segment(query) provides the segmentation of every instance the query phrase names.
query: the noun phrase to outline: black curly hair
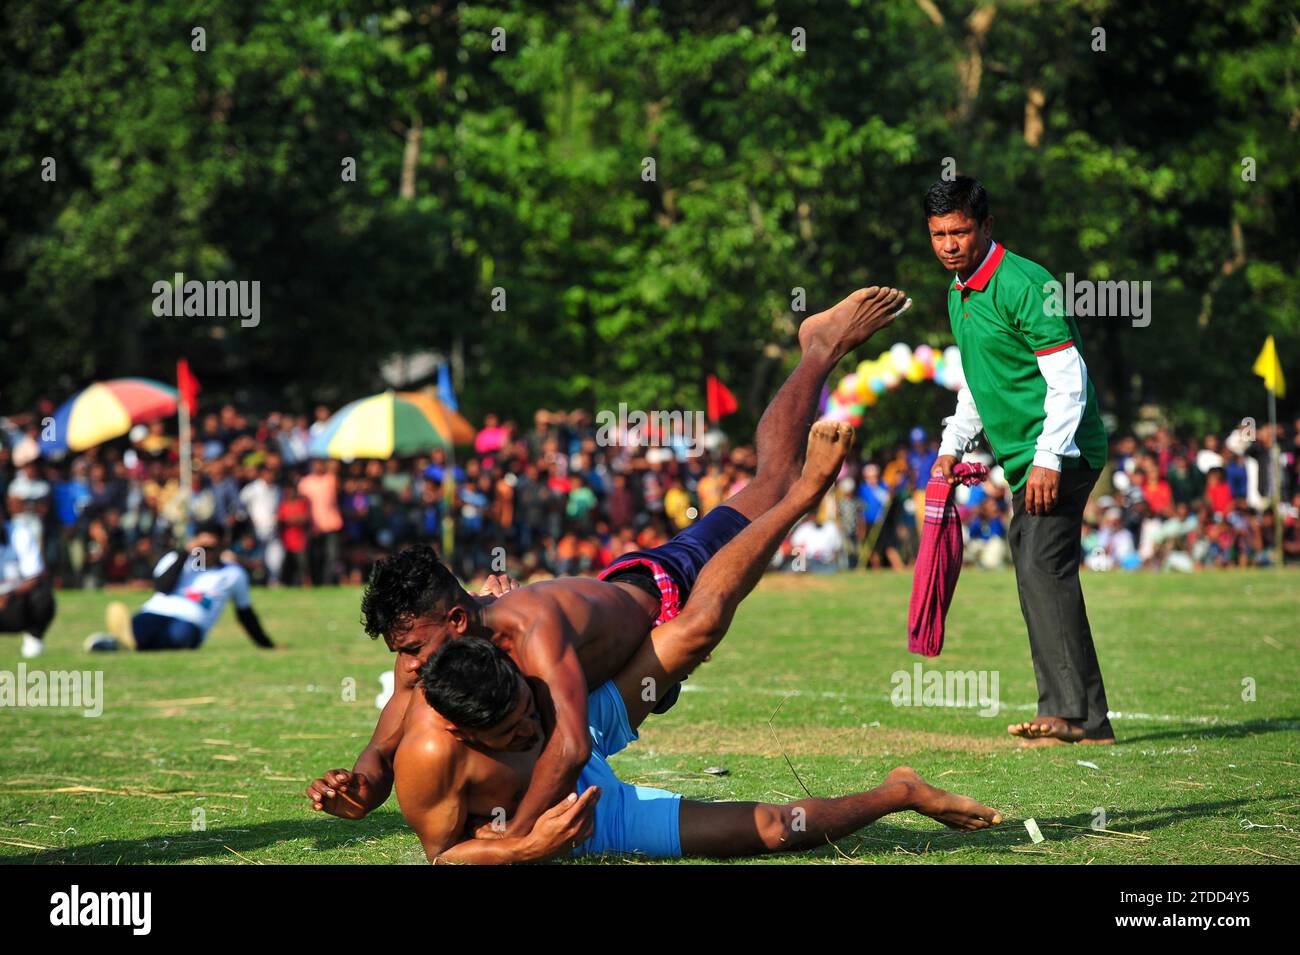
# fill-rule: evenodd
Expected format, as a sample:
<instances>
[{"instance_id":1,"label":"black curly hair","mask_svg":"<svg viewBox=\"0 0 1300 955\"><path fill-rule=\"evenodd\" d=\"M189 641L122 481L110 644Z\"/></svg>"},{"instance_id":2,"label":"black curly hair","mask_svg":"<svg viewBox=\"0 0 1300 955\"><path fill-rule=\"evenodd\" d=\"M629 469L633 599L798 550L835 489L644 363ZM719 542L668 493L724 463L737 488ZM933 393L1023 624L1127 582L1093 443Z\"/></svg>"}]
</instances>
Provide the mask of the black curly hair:
<instances>
[{"instance_id":1,"label":"black curly hair","mask_svg":"<svg viewBox=\"0 0 1300 955\"><path fill-rule=\"evenodd\" d=\"M446 642L420 669L419 678L426 700L437 712L462 728L485 729L498 725L511 714L519 700L519 670L506 652L488 640L468 636Z\"/></svg>"},{"instance_id":2,"label":"black curly hair","mask_svg":"<svg viewBox=\"0 0 1300 955\"><path fill-rule=\"evenodd\" d=\"M392 637L423 616L450 608L454 604L470 599L455 576L440 560L434 548L426 544L418 544L375 562L361 603L362 621L365 631L372 639L381 638L391 644Z\"/></svg>"}]
</instances>

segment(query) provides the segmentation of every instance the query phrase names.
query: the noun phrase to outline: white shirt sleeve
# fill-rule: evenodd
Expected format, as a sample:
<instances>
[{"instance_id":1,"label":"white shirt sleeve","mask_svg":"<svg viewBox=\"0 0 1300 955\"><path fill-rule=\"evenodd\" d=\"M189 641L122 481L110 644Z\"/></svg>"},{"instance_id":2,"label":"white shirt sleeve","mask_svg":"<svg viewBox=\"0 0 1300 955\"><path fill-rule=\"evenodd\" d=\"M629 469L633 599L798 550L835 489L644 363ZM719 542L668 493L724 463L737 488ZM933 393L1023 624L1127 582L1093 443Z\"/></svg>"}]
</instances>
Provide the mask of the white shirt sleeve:
<instances>
[{"instance_id":1,"label":"white shirt sleeve","mask_svg":"<svg viewBox=\"0 0 1300 955\"><path fill-rule=\"evenodd\" d=\"M1033 465L1056 471L1061 470L1061 460L1065 457L1079 457L1081 453L1075 442L1075 435L1085 413L1087 389L1087 372L1085 364L1076 347L1070 347L1037 357L1038 365L1047 385L1044 407L1045 416L1042 431L1037 440Z\"/></svg>"},{"instance_id":2,"label":"white shirt sleeve","mask_svg":"<svg viewBox=\"0 0 1300 955\"><path fill-rule=\"evenodd\" d=\"M971 392L968 386L963 386L958 393L956 408L953 415L949 418L942 435L938 455L943 456L949 455L960 459L983 428L982 422Z\"/></svg>"}]
</instances>

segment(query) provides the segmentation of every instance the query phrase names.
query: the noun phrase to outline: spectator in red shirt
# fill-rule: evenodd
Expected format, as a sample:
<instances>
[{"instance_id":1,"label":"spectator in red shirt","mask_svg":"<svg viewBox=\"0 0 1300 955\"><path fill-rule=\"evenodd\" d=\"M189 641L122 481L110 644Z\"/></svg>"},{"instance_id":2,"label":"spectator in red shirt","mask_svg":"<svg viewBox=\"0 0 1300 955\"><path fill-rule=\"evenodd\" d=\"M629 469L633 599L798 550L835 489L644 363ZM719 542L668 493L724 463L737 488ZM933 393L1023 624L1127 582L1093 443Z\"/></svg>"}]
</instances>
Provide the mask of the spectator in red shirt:
<instances>
[{"instance_id":1,"label":"spectator in red shirt","mask_svg":"<svg viewBox=\"0 0 1300 955\"><path fill-rule=\"evenodd\" d=\"M1156 461L1153 457L1147 457L1143 463L1142 472L1144 479L1142 486L1142 492L1152 514L1159 517L1167 517L1172 513L1173 497L1171 488L1168 482L1160 476L1160 471Z\"/></svg>"},{"instance_id":2,"label":"spectator in red shirt","mask_svg":"<svg viewBox=\"0 0 1300 955\"><path fill-rule=\"evenodd\" d=\"M281 539L285 553L281 576L284 584L293 585L300 584L305 567L305 554L308 542L308 528L311 520L310 503L298 493L297 486L291 482L285 486L277 514L281 530Z\"/></svg>"},{"instance_id":3,"label":"spectator in red shirt","mask_svg":"<svg viewBox=\"0 0 1300 955\"><path fill-rule=\"evenodd\" d=\"M1226 480L1225 474L1222 468L1214 468L1208 473L1205 493L1208 501L1216 514L1225 515L1233 509L1233 499L1231 489Z\"/></svg>"}]
</instances>

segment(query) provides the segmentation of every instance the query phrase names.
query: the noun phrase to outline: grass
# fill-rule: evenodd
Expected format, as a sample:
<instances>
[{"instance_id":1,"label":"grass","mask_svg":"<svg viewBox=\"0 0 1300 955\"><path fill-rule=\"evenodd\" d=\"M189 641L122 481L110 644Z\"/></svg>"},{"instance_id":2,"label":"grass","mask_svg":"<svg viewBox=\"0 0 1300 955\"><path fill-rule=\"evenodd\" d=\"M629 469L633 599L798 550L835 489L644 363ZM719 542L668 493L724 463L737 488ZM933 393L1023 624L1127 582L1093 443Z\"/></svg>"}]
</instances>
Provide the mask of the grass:
<instances>
[{"instance_id":1,"label":"grass","mask_svg":"<svg viewBox=\"0 0 1300 955\"><path fill-rule=\"evenodd\" d=\"M613 761L625 781L671 788L691 798L772 800L870 788L893 766L908 763L937 785L967 793L1005 812L1008 822L983 834L958 835L913 814L896 815L820 851L756 862L1159 863L1300 863L1300 578L1293 572L1250 571L1173 575L1087 575L1085 587L1120 744L1021 750L1005 733L1005 723L1033 715L1037 695L1011 573L967 573L949 620L948 647L925 668L997 671L1003 712L990 719L973 708L894 707L890 675L921 660L904 649L909 577L896 575L769 578L741 609L730 634L669 715L649 719L641 739ZM379 673L392 665L386 650L360 634L357 590L256 592L255 605L282 651L258 652L227 615L198 653L84 655L81 638L101 625L106 593L61 593L43 670L103 668L105 705L98 719L61 709L0 709L0 862L59 863L415 863L424 857L393 802L360 823L310 813L302 791L324 769L349 765L373 729ZM17 671L18 640L0 635L0 670ZM1047 839L1035 846L1022 823L1032 816ZM1097 808L1105 811L1107 833L1091 829ZM1246 678L1255 680L1256 701L1242 700ZM355 702L345 700L347 681L355 681Z\"/></svg>"}]
</instances>

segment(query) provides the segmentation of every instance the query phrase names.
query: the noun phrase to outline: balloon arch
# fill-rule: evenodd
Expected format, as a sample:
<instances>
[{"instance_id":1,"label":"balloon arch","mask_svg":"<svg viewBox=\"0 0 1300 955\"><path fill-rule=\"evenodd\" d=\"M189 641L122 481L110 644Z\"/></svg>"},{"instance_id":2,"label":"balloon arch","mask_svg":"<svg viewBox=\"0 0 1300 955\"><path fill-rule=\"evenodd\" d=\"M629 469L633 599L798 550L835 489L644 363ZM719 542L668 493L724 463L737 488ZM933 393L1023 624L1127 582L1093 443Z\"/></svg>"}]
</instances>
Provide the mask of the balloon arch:
<instances>
[{"instance_id":1,"label":"balloon arch","mask_svg":"<svg viewBox=\"0 0 1300 955\"><path fill-rule=\"evenodd\" d=\"M831 419L848 421L856 427L860 424L866 409L875 403L883 392L896 388L904 382L916 383L930 381L954 391L960 390L964 383L960 354L954 345L941 350L922 344L914 350L905 343L897 343L874 360L864 360L838 383L828 402L826 416Z\"/></svg>"}]
</instances>

